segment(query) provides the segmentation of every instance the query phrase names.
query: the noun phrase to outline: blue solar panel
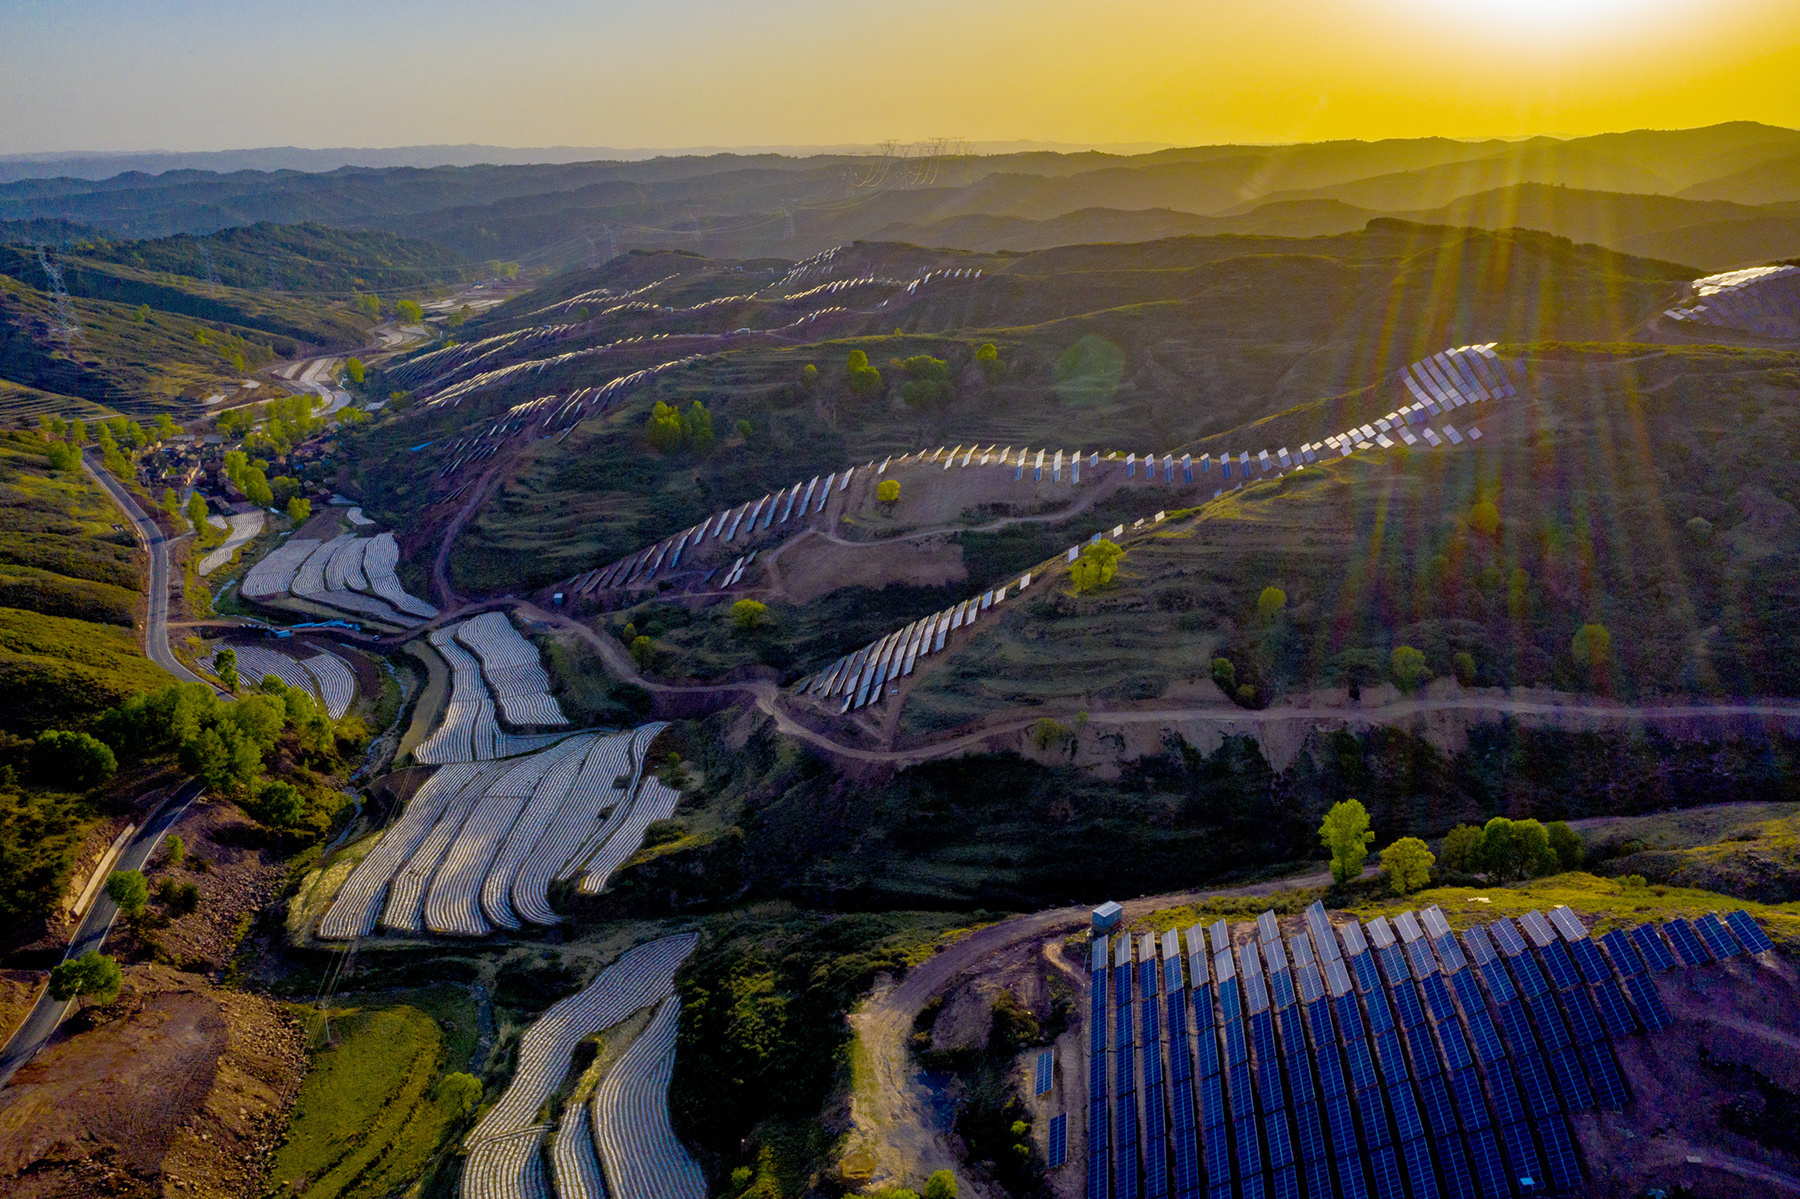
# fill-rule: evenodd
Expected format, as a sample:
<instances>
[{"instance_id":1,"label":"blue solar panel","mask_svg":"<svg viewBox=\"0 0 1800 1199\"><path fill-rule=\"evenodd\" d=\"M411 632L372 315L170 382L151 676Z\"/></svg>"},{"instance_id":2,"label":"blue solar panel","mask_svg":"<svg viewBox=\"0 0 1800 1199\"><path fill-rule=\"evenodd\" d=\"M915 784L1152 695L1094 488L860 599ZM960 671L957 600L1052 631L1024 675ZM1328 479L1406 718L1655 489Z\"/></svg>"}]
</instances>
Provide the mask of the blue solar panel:
<instances>
[{"instance_id":1,"label":"blue solar panel","mask_svg":"<svg viewBox=\"0 0 1800 1199\"><path fill-rule=\"evenodd\" d=\"M1360 1091L1376 1085L1378 1080L1366 1040L1357 1039L1348 1042L1344 1047L1344 1054L1352 1089Z\"/></svg>"},{"instance_id":2,"label":"blue solar panel","mask_svg":"<svg viewBox=\"0 0 1800 1199\"><path fill-rule=\"evenodd\" d=\"M1503 962L1497 959L1480 967L1481 976L1495 1002L1503 1004L1510 1001L1517 996L1517 991L1507 973Z\"/></svg>"},{"instance_id":3,"label":"blue solar panel","mask_svg":"<svg viewBox=\"0 0 1800 1199\"><path fill-rule=\"evenodd\" d=\"M1108 1199L1110 1192L1109 1162L1110 1156L1110 1142L1107 1107L1103 1097L1090 1102L1089 1128L1090 1132L1090 1149L1088 1157L1087 1190L1088 1199Z\"/></svg>"},{"instance_id":4,"label":"blue solar panel","mask_svg":"<svg viewBox=\"0 0 1800 1199\"><path fill-rule=\"evenodd\" d=\"M1208 1199L1233 1199L1233 1191L1227 1175L1227 1179L1222 1185L1209 1187L1208 1192Z\"/></svg>"},{"instance_id":5,"label":"blue solar panel","mask_svg":"<svg viewBox=\"0 0 1800 1199\"><path fill-rule=\"evenodd\" d=\"M1546 1046L1566 1045L1571 1043L1566 1024L1553 997L1547 993L1529 997L1528 1003L1538 1035Z\"/></svg>"},{"instance_id":6,"label":"blue solar panel","mask_svg":"<svg viewBox=\"0 0 1800 1199\"><path fill-rule=\"evenodd\" d=\"M1124 1007L1130 1004L1131 998L1131 971L1129 966L1115 967L1113 975L1114 989L1114 1004L1118 1007Z\"/></svg>"},{"instance_id":7,"label":"blue solar panel","mask_svg":"<svg viewBox=\"0 0 1800 1199\"><path fill-rule=\"evenodd\" d=\"M1540 955L1551 980L1558 989L1563 990L1578 984L1580 977L1561 942L1552 942L1540 948Z\"/></svg>"},{"instance_id":8,"label":"blue solar panel","mask_svg":"<svg viewBox=\"0 0 1800 1199\"><path fill-rule=\"evenodd\" d=\"M1486 1003L1473 972L1463 969L1450 976L1451 985L1455 996L1462 1006L1465 1015L1471 1015L1478 1011L1485 1012Z\"/></svg>"},{"instance_id":9,"label":"blue solar panel","mask_svg":"<svg viewBox=\"0 0 1800 1199\"><path fill-rule=\"evenodd\" d=\"M1341 1157L1347 1155L1354 1157L1357 1151L1357 1141L1348 1097L1342 1095L1326 1096L1322 1108L1334 1156Z\"/></svg>"},{"instance_id":10,"label":"blue solar panel","mask_svg":"<svg viewBox=\"0 0 1800 1199\"><path fill-rule=\"evenodd\" d=\"M1451 1135L1434 1141L1439 1163L1442 1169L1444 1188L1444 1199L1479 1199L1469 1170L1467 1158L1459 1137Z\"/></svg>"},{"instance_id":11,"label":"blue solar panel","mask_svg":"<svg viewBox=\"0 0 1800 1199\"><path fill-rule=\"evenodd\" d=\"M1472 1068L1457 1072L1449 1078L1452 1099L1459 1121L1465 1130L1486 1127L1490 1121L1486 1101L1475 1072Z\"/></svg>"},{"instance_id":12,"label":"blue solar panel","mask_svg":"<svg viewBox=\"0 0 1800 1199\"><path fill-rule=\"evenodd\" d=\"M1432 974L1419 983L1433 1022L1454 1021L1457 1013L1442 975Z\"/></svg>"},{"instance_id":13,"label":"blue solar panel","mask_svg":"<svg viewBox=\"0 0 1800 1199\"><path fill-rule=\"evenodd\" d=\"M1428 1026L1420 1024L1406 1028L1405 1034L1412 1061L1414 1077L1422 1077L1442 1073L1435 1044L1432 1039Z\"/></svg>"},{"instance_id":14,"label":"blue solar panel","mask_svg":"<svg viewBox=\"0 0 1800 1199\"><path fill-rule=\"evenodd\" d=\"M1052 1051L1045 1051L1038 1054L1036 1062L1035 1095L1043 1095L1051 1089L1053 1074L1054 1055Z\"/></svg>"},{"instance_id":15,"label":"blue solar panel","mask_svg":"<svg viewBox=\"0 0 1800 1199\"><path fill-rule=\"evenodd\" d=\"M1522 1001L1515 999L1497 1006L1504 1039L1515 1057L1533 1056L1536 1050L1536 1043L1531 1032L1530 1021Z\"/></svg>"},{"instance_id":16,"label":"blue solar panel","mask_svg":"<svg viewBox=\"0 0 1800 1199\"><path fill-rule=\"evenodd\" d=\"M1737 955L1741 950L1734 938L1716 913L1708 913L1695 920L1694 925L1701 938L1715 958L1722 960Z\"/></svg>"},{"instance_id":17,"label":"blue solar panel","mask_svg":"<svg viewBox=\"0 0 1800 1199\"><path fill-rule=\"evenodd\" d=\"M1333 1007L1337 1022L1340 1038L1347 1042L1366 1036L1363 1020L1353 991L1333 998Z\"/></svg>"},{"instance_id":18,"label":"blue solar panel","mask_svg":"<svg viewBox=\"0 0 1800 1199\"><path fill-rule=\"evenodd\" d=\"M1257 1062L1255 1068L1256 1084L1260 1109L1265 1113L1278 1111L1286 1106L1286 1099L1282 1082L1279 1057L1268 1057Z\"/></svg>"},{"instance_id":19,"label":"blue solar panel","mask_svg":"<svg viewBox=\"0 0 1800 1199\"><path fill-rule=\"evenodd\" d=\"M1285 1112L1279 1111L1264 1115L1263 1126L1267 1147L1268 1164L1272 1169L1292 1164L1296 1159Z\"/></svg>"},{"instance_id":20,"label":"blue solar panel","mask_svg":"<svg viewBox=\"0 0 1800 1199\"><path fill-rule=\"evenodd\" d=\"M1652 925L1640 925L1629 931L1632 941L1644 959L1648 970L1659 972L1673 968L1676 963L1667 943Z\"/></svg>"},{"instance_id":21,"label":"blue solar panel","mask_svg":"<svg viewBox=\"0 0 1800 1199\"><path fill-rule=\"evenodd\" d=\"M1430 1134L1437 1138L1453 1135L1458 1129L1447 1086L1442 1077L1432 1076L1419 1079L1417 1085L1421 1111Z\"/></svg>"},{"instance_id":22,"label":"blue solar panel","mask_svg":"<svg viewBox=\"0 0 1800 1199\"><path fill-rule=\"evenodd\" d=\"M1268 1192L1269 1199L1300 1199L1299 1181L1297 1167L1291 1164L1271 1171Z\"/></svg>"},{"instance_id":23,"label":"blue solar panel","mask_svg":"<svg viewBox=\"0 0 1800 1199\"><path fill-rule=\"evenodd\" d=\"M1224 1123L1226 1119L1226 1111L1222 1075L1215 1074L1201 1077L1199 1084L1201 1127L1210 1128Z\"/></svg>"},{"instance_id":24,"label":"blue solar panel","mask_svg":"<svg viewBox=\"0 0 1800 1199\"><path fill-rule=\"evenodd\" d=\"M1535 958L1525 953L1510 959L1514 980L1520 992L1529 997L1546 994L1550 988Z\"/></svg>"},{"instance_id":25,"label":"blue solar panel","mask_svg":"<svg viewBox=\"0 0 1800 1199\"><path fill-rule=\"evenodd\" d=\"M1437 962L1427 942L1422 938L1406 944L1404 948L1414 978L1421 980L1437 972Z\"/></svg>"},{"instance_id":26,"label":"blue solar panel","mask_svg":"<svg viewBox=\"0 0 1800 1199\"><path fill-rule=\"evenodd\" d=\"M1643 962L1630 937L1623 930L1613 929L1602 935L1599 940L1607 956L1620 974L1629 977L1644 973Z\"/></svg>"},{"instance_id":27,"label":"blue solar panel","mask_svg":"<svg viewBox=\"0 0 1800 1199\"><path fill-rule=\"evenodd\" d=\"M1637 1031L1637 1025L1617 985L1609 978L1592 984L1593 996L1608 1034L1615 1039L1631 1036Z\"/></svg>"},{"instance_id":28,"label":"blue solar panel","mask_svg":"<svg viewBox=\"0 0 1800 1199\"><path fill-rule=\"evenodd\" d=\"M1067 1114L1058 1114L1052 1118L1049 1128L1048 1166L1052 1169L1058 1168L1065 1163L1067 1148Z\"/></svg>"},{"instance_id":29,"label":"blue solar panel","mask_svg":"<svg viewBox=\"0 0 1800 1199\"><path fill-rule=\"evenodd\" d=\"M1339 1182L1337 1194L1345 1199L1366 1199L1370 1195L1358 1155L1353 1151L1335 1157L1334 1162Z\"/></svg>"},{"instance_id":30,"label":"blue solar panel","mask_svg":"<svg viewBox=\"0 0 1800 1199\"><path fill-rule=\"evenodd\" d=\"M1278 1009L1286 1009L1296 1002L1296 992L1292 976L1289 971L1284 970L1273 973L1269 976L1268 983L1273 1004Z\"/></svg>"},{"instance_id":31,"label":"blue solar panel","mask_svg":"<svg viewBox=\"0 0 1800 1199\"><path fill-rule=\"evenodd\" d=\"M1533 1052L1520 1054L1514 1059L1519 1089L1528 1110L1536 1117L1542 1117L1559 1111L1559 1101L1549 1078L1544 1062Z\"/></svg>"},{"instance_id":32,"label":"blue solar panel","mask_svg":"<svg viewBox=\"0 0 1800 1199\"><path fill-rule=\"evenodd\" d=\"M1413 1199L1438 1199L1439 1193L1430 1154L1425 1139L1417 1139L1406 1142L1402 1147L1401 1155Z\"/></svg>"},{"instance_id":33,"label":"blue solar panel","mask_svg":"<svg viewBox=\"0 0 1800 1199\"><path fill-rule=\"evenodd\" d=\"M1552 1186L1558 1191L1567 1191L1579 1186L1581 1182L1580 1169L1566 1121L1561 1115L1551 1115L1538 1122L1537 1130L1543 1143L1547 1174Z\"/></svg>"},{"instance_id":34,"label":"blue solar panel","mask_svg":"<svg viewBox=\"0 0 1800 1199\"><path fill-rule=\"evenodd\" d=\"M1500 1039L1491 1019L1485 1009L1468 1011L1468 1024L1476 1059L1484 1064L1498 1060L1504 1055Z\"/></svg>"},{"instance_id":35,"label":"blue solar panel","mask_svg":"<svg viewBox=\"0 0 1800 1199\"><path fill-rule=\"evenodd\" d=\"M1259 1173L1240 1180L1239 1193L1239 1199L1267 1199L1264 1176Z\"/></svg>"},{"instance_id":36,"label":"blue solar panel","mask_svg":"<svg viewBox=\"0 0 1800 1199\"><path fill-rule=\"evenodd\" d=\"M1683 918L1677 917L1666 922L1663 927L1682 965L1689 966L1701 965L1710 961L1711 957L1691 925Z\"/></svg>"},{"instance_id":37,"label":"blue solar panel","mask_svg":"<svg viewBox=\"0 0 1800 1199\"><path fill-rule=\"evenodd\" d=\"M1390 1145L1370 1149L1370 1175L1378 1199L1406 1199L1404 1189L1403 1178L1395 1150Z\"/></svg>"},{"instance_id":38,"label":"blue solar panel","mask_svg":"<svg viewBox=\"0 0 1800 1199\"><path fill-rule=\"evenodd\" d=\"M1315 1062L1318 1072L1321 1093L1328 1096L1346 1094L1348 1087L1335 1048L1328 1043L1321 1051Z\"/></svg>"},{"instance_id":39,"label":"blue solar panel","mask_svg":"<svg viewBox=\"0 0 1800 1199\"><path fill-rule=\"evenodd\" d=\"M1305 1159L1301 1169L1308 1199L1329 1199L1336 1194L1332 1177L1329 1158Z\"/></svg>"},{"instance_id":40,"label":"blue solar panel","mask_svg":"<svg viewBox=\"0 0 1800 1199\"><path fill-rule=\"evenodd\" d=\"M1116 1199L1135 1199L1140 1192L1137 1151L1138 1145L1138 1124L1135 1097L1130 1092L1119 1096L1116 1106L1117 1134L1116 1142L1114 1192Z\"/></svg>"},{"instance_id":41,"label":"blue solar panel","mask_svg":"<svg viewBox=\"0 0 1800 1199\"><path fill-rule=\"evenodd\" d=\"M1130 1044L1133 1040L1133 1023L1131 1017L1131 1010L1129 1006L1122 1006L1115 1009L1114 1032L1114 1043L1116 1047Z\"/></svg>"},{"instance_id":42,"label":"blue solar panel","mask_svg":"<svg viewBox=\"0 0 1800 1199\"><path fill-rule=\"evenodd\" d=\"M1377 1033L1372 1039L1376 1061L1384 1082L1391 1084L1397 1080L1404 1080L1408 1073L1399 1035L1391 1030Z\"/></svg>"},{"instance_id":43,"label":"blue solar panel","mask_svg":"<svg viewBox=\"0 0 1800 1199\"><path fill-rule=\"evenodd\" d=\"M1103 1053L1098 1053L1090 1057L1089 1076L1089 1094L1094 1095L1104 1095L1106 1091L1106 1072L1107 1056Z\"/></svg>"},{"instance_id":44,"label":"blue solar panel","mask_svg":"<svg viewBox=\"0 0 1800 1199\"><path fill-rule=\"evenodd\" d=\"M1248 1063L1240 1063L1227 1071L1229 1101L1234 1118L1254 1111L1254 1097L1251 1087L1251 1075Z\"/></svg>"},{"instance_id":45,"label":"blue solar panel","mask_svg":"<svg viewBox=\"0 0 1800 1199\"><path fill-rule=\"evenodd\" d=\"M1354 1104L1362 1130L1364 1142L1369 1146L1384 1145L1391 1143L1391 1137L1381 1091L1378 1087L1356 1093Z\"/></svg>"},{"instance_id":46,"label":"blue solar panel","mask_svg":"<svg viewBox=\"0 0 1800 1199\"><path fill-rule=\"evenodd\" d=\"M1245 1029L1242 1020L1228 1020L1223 1025L1225 1052L1225 1066L1231 1067L1247 1061L1248 1056L1248 1047Z\"/></svg>"},{"instance_id":47,"label":"blue solar panel","mask_svg":"<svg viewBox=\"0 0 1800 1199\"><path fill-rule=\"evenodd\" d=\"M1397 987L1402 980L1410 980L1411 972L1403 952L1397 942L1375 947L1375 953L1381 968L1391 987Z\"/></svg>"},{"instance_id":48,"label":"blue solar panel","mask_svg":"<svg viewBox=\"0 0 1800 1199\"><path fill-rule=\"evenodd\" d=\"M1202 1024L1197 1031L1195 1041L1198 1054L1198 1074L1202 1077L1219 1074L1222 1066L1215 1032L1210 1024Z\"/></svg>"},{"instance_id":49,"label":"blue solar panel","mask_svg":"<svg viewBox=\"0 0 1800 1199\"><path fill-rule=\"evenodd\" d=\"M1410 1083L1402 1079L1388 1084L1386 1089L1389 1105L1398 1139L1403 1142L1422 1136L1425 1131L1416 1105Z\"/></svg>"},{"instance_id":50,"label":"blue solar panel","mask_svg":"<svg viewBox=\"0 0 1800 1199\"><path fill-rule=\"evenodd\" d=\"M1281 1044L1281 1051L1287 1056L1304 1056L1308 1051L1303 1016L1298 1006L1292 1006L1277 1011L1277 1027Z\"/></svg>"},{"instance_id":51,"label":"blue solar panel","mask_svg":"<svg viewBox=\"0 0 1800 1199\"><path fill-rule=\"evenodd\" d=\"M1452 1073L1465 1069L1471 1065L1473 1061L1466 1040L1459 1026L1452 1021L1439 1024L1437 1029L1441 1050L1442 1059L1447 1070Z\"/></svg>"},{"instance_id":52,"label":"blue solar panel","mask_svg":"<svg viewBox=\"0 0 1800 1199\"><path fill-rule=\"evenodd\" d=\"M1221 980L1218 985L1217 996L1218 1018L1223 1022L1242 1018L1240 986L1239 980L1233 976Z\"/></svg>"},{"instance_id":53,"label":"blue solar panel","mask_svg":"<svg viewBox=\"0 0 1800 1199\"><path fill-rule=\"evenodd\" d=\"M1235 1120L1234 1137L1237 1154L1236 1160L1240 1180L1246 1181L1253 1176L1259 1176L1264 1168L1261 1145L1257 1130L1257 1122L1253 1114Z\"/></svg>"},{"instance_id":54,"label":"blue solar panel","mask_svg":"<svg viewBox=\"0 0 1800 1199\"><path fill-rule=\"evenodd\" d=\"M1133 1069L1135 1054L1133 1045L1128 1043L1120 1046L1114 1055L1115 1069L1115 1079L1114 1086L1115 1092L1121 1093L1133 1090L1135 1086L1135 1073Z\"/></svg>"},{"instance_id":55,"label":"blue solar panel","mask_svg":"<svg viewBox=\"0 0 1800 1199\"><path fill-rule=\"evenodd\" d=\"M1504 1059L1487 1064L1487 1080L1491 1106L1496 1123L1503 1125L1515 1123L1525 1118L1525 1110L1520 1100L1518 1088L1511 1066Z\"/></svg>"},{"instance_id":56,"label":"blue solar panel","mask_svg":"<svg viewBox=\"0 0 1800 1199\"><path fill-rule=\"evenodd\" d=\"M1578 988L1574 990L1562 992L1560 996L1573 1041L1577 1045L1587 1044L1602 1038L1603 1030L1596 1012L1585 991Z\"/></svg>"},{"instance_id":57,"label":"blue solar panel","mask_svg":"<svg viewBox=\"0 0 1800 1199\"><path fill-rule=\"evenodd\" d=\"M1204 1128L1202 1137L1205 1168L1209 1187L1216 1188L1222 1185L1229 1196L1232 1165L1227 1124L1222 1123Z\"/></svg>"},{"instance_id":58,"label":"blue solar panel","mask_svg":"<svg viewBox=\"0 0 1800 1199\"><path fill-rule=\"evenodd\" d=\"M1582 974L1591 984L1611 979L1612 971L1598 945L1588 937L1567 944L1568 952Z\"/></svg>"},{"instance_id":59,"label":"blue solar panel","mask_svg":"<svg viewBox=\"0 0 1800 1199\"><path fill-rule=\"evenodd\" d=\"M1169 1053L1170 1077L1177 1080L1190 1078L1192 1074L1192 1065L1189 1033L1186 1025L1183 993L1177 992L1167 996L1170 1048Z\"/></svg>"},{"instance_id":60,"label":"blue solar panel","mask_svg":"<svg viewBox=\"0 0 1800 1199\"><path fill-rule=\"evenodd\" d=\"M1610 1110L1622 1109L1629 1099L1629 1094L1610 1047L1604 1041L1581 1046L1579 1052L1592 1084L1597 1106Z\"/></svg>"},{"instance_id":61,"label":"blue solar panel","mask_svg":"<svg viewBox=\"0 0 1800 1199\"><path fill-rule=\"evenodd\" d=\"M1512 1193L1506 1169L1491 1131L1484 1128L1469 1133L1467 1138L1472 1171L1479 1193L1486 1199L1506 1199Z\"/></svg>"},{"instance_id":62,"label":"blue solar panel","mask_svg":"<svg viewBox=\"0 0 1800 1199\"><path fill-rule=\"evenodd\" d=\"M1140 1020L1141 1032L1140 1043L1147 1045L1159 1040L1160 1032L1160 1009L1153 999L1140 1005Z\"/></svg>"},{"instance_id":63,"label":"blue solar panel","mask_svg":"<svg viewBox=\"0 0 1800 1199\"><path fill-rule=\"evenodd\" d=\"M1594 1105L1593 1093L1588 1086L1575 1051L1570 1045L1552 1047L1546 1055L1552 1076L1562 1097L1564 1111L1575 1112L1590 1110Z\"/></svg>"},{"instance_id":64,"label":"blue solar panel","mask_svg":"<svg viewBox=\"0 0 1800 1199\"><path fill-rule=\"evenodd\" d=\"M1646 975L1634 975L1626 980L1626 985L1637 1011L1638 1017L1649 1031L1658 1031L1670 1024L1670 1016L1651 978Z\"/></svg>"},{"instance_id":65,"label":"blue solar panel","mask_svg":"<svg viewBox=\"0 0 1800 1199\"><path fill-rule=\"evenodd\" d=\"M1754 955L1773 950L1773 944L1760 927L1753 917L1743 910L1734 910L1724 914L1724 922L1747 952Z\"/></svg>"},{"instance_id":66,"label":"blue solar panel","mask_svg":"<svg viewBox=\"0 0 1800 1199\"><path fill-rule=\"evenodd\" d=\"M1310 1037L1318 1048L1334 1043L1336 1038L1332 1028L1328 1003L1322 999L1304 1005L1303 1009Z\"/></svg>"},{"instance_id":67,"label":"blue solar panel","mask_svg":"<svg viewBox=\"0 0 1800 1199\"><path fill-rule=\"evenodd\" d=\"M1168 1192L1168 1147L1166 1138L1160 1127L1160 1122L1150 1122L1146 1128L1145 1157L1143 1188L1145 1199L1166 1199ZM1146 1113L1147 1122L1150 1115Z\"/></svg>"},{"instance_id":68,"label":"blue solar panel","mask_svg":"<svg viewBox=\"0 0 1800 1199\"><path fill-rule=\"evenodd\" d=\"M1274 1020L1272 1013L1265 1011L1251 1015L1249 1022L1250 1041L1257 1057L1272 1057L1276 1055L1275 1046Z\"/></svg>"},{"instance_id":69,"label":"blue solar panel","mask_svg":"<svg viewBox=\"0 0 1800 1199\"><path fill-rule=\"evenodd\" d=\"M1191 1081L1184 1079L1174 1083L1174 1117L1171 1144L1171 1154L1174 1171L1177 1196L1194 1196L1201 1183L1197 1130L1194 1114L1194 1099Z\"/></svg>"},{"instance_id":70,"label":"blue solar panel","mask_svg":"<svg viewBox=\"0 0 1800 1199\"><path fill-rule=\"evenodd\" d=\"M1467 962L1453 934L1445 934L1432 938L1431 942L1439 957L1442 969L1453 973L1462 971L1466 967Z\"/></svg>"},{"instance_id":71,"label":"blue solar panel","mask_svg":"<svg viewBox=\"0 0 1800 1199\"><path fill-rule=\"evenodd\" d=\"M1522 1190L1528 1193L1545 1189L1546 1176L1533 1143L1530 1128L1521 1122L1501 1127L1500 1140L1513 1177Z\"/></svg>"},{"instance_id":72,"label":"blue solar panel","mask_svg":"<svg viewBox=\"0 0 1800 1199\"><path fill-rule=\"evenodd\" d=\"M1301 1160L1308 1161L1319 1160L1327 1155L1325 1134L1318 1105L1311 1103L1300 1103L1294 1107L1294 1121L1297 1140L1296 1147Z\"/></svg>"},{"instance_id":73,"label":"blue solar panel","mask_svg":"<svg viewBox=\"0 0 1800 1199\"><path fill-rule=\"evenodd\" d=\"M1160 1091L1162 1084L1162 1061L1157 1042L1153 1040L1147 1043L1142 1059L1143 1086L1147 1093L1155 1093Z\"/></svg>"}]
</instances>

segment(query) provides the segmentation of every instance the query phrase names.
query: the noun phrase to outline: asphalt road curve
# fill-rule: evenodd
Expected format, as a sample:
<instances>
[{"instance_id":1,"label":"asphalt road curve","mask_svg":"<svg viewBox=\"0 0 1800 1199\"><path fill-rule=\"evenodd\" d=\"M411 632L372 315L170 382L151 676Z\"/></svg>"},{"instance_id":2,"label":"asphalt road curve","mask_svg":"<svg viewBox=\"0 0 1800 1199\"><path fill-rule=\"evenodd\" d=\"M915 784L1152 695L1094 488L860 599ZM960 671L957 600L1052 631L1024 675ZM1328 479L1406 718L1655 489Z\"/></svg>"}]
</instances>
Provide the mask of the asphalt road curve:
<instances>
[{"instance_id":1,"label":"asphalt road curve","mask_svg":"<svg viewBox=\"0 0 1800 1199\"><path fill-rule=\"evenodd\" d=\"M0 1087L5 1085L17 1069L33 1058L46 1044L74 1003L52 1000L47 987L0 1054ZM114 871L142 869L170 828L202 792L199 782L187 781L166 797L122 852L113 867ZM118 913L117 905L101 890L82 921L64 955L64 960L81 957L90 951L101 949Z\"/></svg>"}]
</instances>

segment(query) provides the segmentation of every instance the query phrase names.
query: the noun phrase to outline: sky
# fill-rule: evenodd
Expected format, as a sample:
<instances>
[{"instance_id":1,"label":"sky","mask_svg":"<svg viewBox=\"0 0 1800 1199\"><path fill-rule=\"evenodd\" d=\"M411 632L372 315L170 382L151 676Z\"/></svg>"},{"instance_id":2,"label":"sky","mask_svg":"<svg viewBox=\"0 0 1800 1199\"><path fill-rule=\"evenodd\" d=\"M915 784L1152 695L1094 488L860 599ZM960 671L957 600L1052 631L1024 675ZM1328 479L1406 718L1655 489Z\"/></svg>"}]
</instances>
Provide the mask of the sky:
<instances>
[{"instance_id":1,"label":"sky","mask_svg":"<svg viewBox=\"0 0 1800 1199\"><path fill-rule=\"evenodd\" d=\"M463 144L645 147L854 144L938 138L1192 144L1421 136L1500 137L1691 127L1740 118L1800 128L1800 4L1793 0L861 0L509 0L390 0L377 4L339 0L5 0L0 5L0 153Z\"/></svg>"}]
</instances>

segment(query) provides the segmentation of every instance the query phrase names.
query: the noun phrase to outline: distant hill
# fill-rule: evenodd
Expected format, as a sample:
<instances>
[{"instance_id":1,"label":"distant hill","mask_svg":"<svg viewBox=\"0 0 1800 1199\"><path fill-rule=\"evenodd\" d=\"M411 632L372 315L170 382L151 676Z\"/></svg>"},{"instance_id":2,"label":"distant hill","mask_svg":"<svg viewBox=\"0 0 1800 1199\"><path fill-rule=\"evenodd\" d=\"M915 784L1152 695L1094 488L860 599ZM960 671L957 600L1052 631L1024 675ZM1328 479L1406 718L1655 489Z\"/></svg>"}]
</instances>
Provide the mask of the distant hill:
<instances>
[{"instance_id":1,"label":"distant hill","mask_svg":"<svg viewBox=\"0 0 1800 1199\"><path fill-rule=\"evenodd\" d=\"M1727 175L1690 186L1679 193L1684 198L1700 200L1728 200L1746 204L1764 204L1782 201L1800 200L1800 152L1785 157L1757 163Z\"/></svg>"}]
</instances>

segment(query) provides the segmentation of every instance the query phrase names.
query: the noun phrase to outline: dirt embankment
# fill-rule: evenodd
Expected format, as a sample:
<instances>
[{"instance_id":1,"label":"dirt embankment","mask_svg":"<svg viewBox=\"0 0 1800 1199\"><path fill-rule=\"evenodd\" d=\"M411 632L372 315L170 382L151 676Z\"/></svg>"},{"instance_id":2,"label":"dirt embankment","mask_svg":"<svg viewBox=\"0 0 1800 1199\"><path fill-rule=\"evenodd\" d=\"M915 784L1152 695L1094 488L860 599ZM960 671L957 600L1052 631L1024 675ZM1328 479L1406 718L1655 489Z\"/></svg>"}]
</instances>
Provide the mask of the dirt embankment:
<instances>
[{"instance_id":1,"label":"dirt embankment","mask_svg":"<svg viewBox=\"0 0 1800 1199\"><path fill-rule=\"evenodd\" d=\"M219 990L202 980L159 965L129 966L118 1002L78 1014L38 1058L22 1067L0 1096L0 1192L21 1199L188 1194L221 1198L244 1195L261 1174L305 1069L304 1038L296 1022L268 1000Z\"/></svg>"}]
</instances>

